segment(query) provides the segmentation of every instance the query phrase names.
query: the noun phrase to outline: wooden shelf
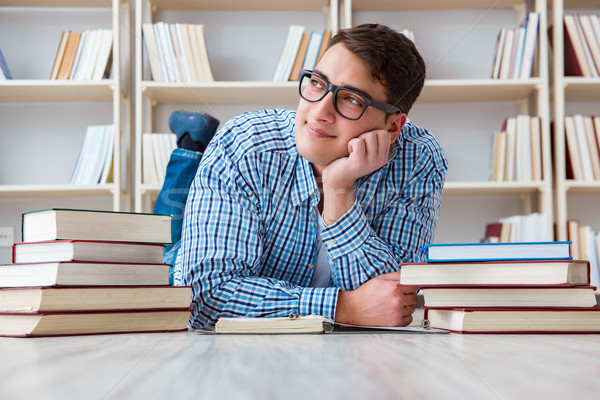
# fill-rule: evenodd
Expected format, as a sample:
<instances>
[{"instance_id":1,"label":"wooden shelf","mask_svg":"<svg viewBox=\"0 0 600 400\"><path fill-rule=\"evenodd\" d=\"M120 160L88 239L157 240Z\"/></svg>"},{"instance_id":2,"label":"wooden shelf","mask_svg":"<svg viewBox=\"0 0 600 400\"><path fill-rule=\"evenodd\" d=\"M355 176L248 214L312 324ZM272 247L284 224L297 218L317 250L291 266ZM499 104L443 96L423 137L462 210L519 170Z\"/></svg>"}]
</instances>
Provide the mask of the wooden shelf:
<instances>
[{"instance_id":1,"label":"wooden shelf","mask_svg":"<svg viewBox=\"0 0 600 400\"><path fill-rule=\"evenodd\" d=\"M107 196L114 194L116 185L112 184L83 185L57 184L55 185L0 185L0 198L19 198L23 197L32 198L61 197L84 197Z\"/></svg>"},{"instance_id":2,"label":"wooden shelf","mask_svg":"<svg viewBox=\"0 0 600 400\"><path fill-rule=\"evenodd\" d=\"M484 195L488 194L493 195L500 195L504 194L513 195L517 195L525 193L540 192L546 189L546 182L502 182L480 181L451 181L445 183L443 194L446 195Z\"/></svg>"},{"instance_id":3,"label":"wooden shelf","mask_svg":"<svg viewBox=\"0 0 600 400\"><path fill-rule=\"evenodd\" d=\"M564 89L565 101L596 101L600 99L600 78L565 77L563 81L564 83Z\"/></svg>"},{"instance_id":4,"label":"wooden shelf","mask_svg":"<svg viewBox=\"0 0 600 400\"><path fill-rule=\"evenodd\" d=\"M114 80L84 81L58 80L7 80L0 82L0 102L60 102L83 101L87 102L92 101L113 101L114 89Z\"/></svg>"},{"instance_id":5,"label":"wooden shelf","mask_svg":"<svg viewBox=\"0 0 600 400\"><path fill-rule=\"evenodd\" d=\"M51 1L45 0L1 0L0 6L5 7L53 7L51 8L60 7L87 8L111 8L112 4L111 0L55 0Z\"/></svg>"},{"instance_id":6,"label":"wooden shelf","mask_svg":"<svg viewBox=\"0 0 600 400\"><path fill-rule=\"evenodd\" d=\"M170 103L193 104L203 103L220 104L236 104L241 103L240 99L244 99L243 103L261 104L296 103L299 99L297 82L253 82L231 81L180 83L172 83L145 81L142 84L142 91L146 94L156 103ZM518 101L530 95L542 84L540 79L535 78L525 80L461 79L439 79L427 80L418 102L464 102L487 101Z\"/></svg>"},{"instance_id":7,"label":"wooden shelf","mask_svg":"<svg viewBox=\"0 0 600 400\"><path fill-rule=\"evenodd\" d=\"M600 194L600 181L585 181L565 180L565 190L570 194Z\"/></svg>"},{"instance_id":8,"label":"wooden shelf","mask_svg":"<svg viewBox=\"0 0 600 400\"><path fill-rule=\"evenodd\" d=\"M312 11L310 10L320 11L329 6L329 0L304 0L300 1L278 0L261 0L259 1L245 0L155 0L150 0L151 5L159 9L180 10L194 10L243 11L306 11Z\"/></svg>"},{"instance_id":9,"label":"wooden shelf","mask_svg":"<svg viewBox=\"0 0 600 400\"><path fill-rule=\"evenodd\" d=\"M401 1L395 0L379 0L375 2L371 0L352 0L352 8L359 11L368 10L380 11L387 10L441 10L464 9L511 9L523 3L525 0L459 0L455 1L441 0L405 0Z\"/></svg>"}]
</instances>

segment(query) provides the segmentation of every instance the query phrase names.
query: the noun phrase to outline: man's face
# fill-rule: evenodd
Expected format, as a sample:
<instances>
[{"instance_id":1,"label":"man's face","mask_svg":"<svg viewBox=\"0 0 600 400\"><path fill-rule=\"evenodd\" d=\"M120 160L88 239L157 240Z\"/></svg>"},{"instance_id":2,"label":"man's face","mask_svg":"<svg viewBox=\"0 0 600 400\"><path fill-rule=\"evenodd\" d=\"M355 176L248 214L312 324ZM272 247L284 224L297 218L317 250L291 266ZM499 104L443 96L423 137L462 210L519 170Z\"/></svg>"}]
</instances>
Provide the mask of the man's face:
<instances>
[{"instance_id":1,"label":"man's face","mask_svg":"<svg viewBox=\"0 0 600 400\"><path fill-rule=\"evenodd\" d=\"M296 144L299 154L311 163L318 177L326 166L337 159L349 155L348 142L366 132L376 129L390 130L391 126L397 122L394 114L386 121L384 112L369 106L359 120L349 120L339 115L335 110L332 99L333 93L329 92L320 102L311 102L301 99L297 110L295 133ZM373 100L386 102L385 87L379 82L371 78L369 71L362 61L342 44L337 44L326 51L314 70L334 85L358 89Z\"/></svg>"}]
</instances>

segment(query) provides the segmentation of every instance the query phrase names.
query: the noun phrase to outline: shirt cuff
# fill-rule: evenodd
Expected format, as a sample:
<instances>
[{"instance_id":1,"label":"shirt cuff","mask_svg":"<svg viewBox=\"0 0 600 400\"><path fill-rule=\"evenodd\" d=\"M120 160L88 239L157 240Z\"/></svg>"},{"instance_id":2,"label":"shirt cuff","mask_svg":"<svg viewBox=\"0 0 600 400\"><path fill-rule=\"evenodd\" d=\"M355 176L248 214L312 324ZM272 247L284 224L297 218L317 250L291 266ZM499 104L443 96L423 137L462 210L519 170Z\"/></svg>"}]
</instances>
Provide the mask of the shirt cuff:
<instances>
[{"instance_id":1,"label":"shirt cuff","mask_svg":"<svg viewBox=\"0 0 600 400\"><path fill-rule=\"evenodd\" d=\"M329 256L333 259L337 258L354 251L361 247L368 239L371 229L358 203L355 201L349 210L333 224L328 226L323 230L322 237L323 242L327 248Z\"/></svg>"},{"instance_id":2,"label":"shirt cuff","mask_svg":"<svg viewBox=\"0 0 600 400\"><path fill-rule=\"evenodd\" d=\"M334 320L338 294L340 289L336 287L327 287L323 288L304 288L300 294L299 309L300 315L308 315L313 314L328 317Z\"/></svg>"}]
</instances>

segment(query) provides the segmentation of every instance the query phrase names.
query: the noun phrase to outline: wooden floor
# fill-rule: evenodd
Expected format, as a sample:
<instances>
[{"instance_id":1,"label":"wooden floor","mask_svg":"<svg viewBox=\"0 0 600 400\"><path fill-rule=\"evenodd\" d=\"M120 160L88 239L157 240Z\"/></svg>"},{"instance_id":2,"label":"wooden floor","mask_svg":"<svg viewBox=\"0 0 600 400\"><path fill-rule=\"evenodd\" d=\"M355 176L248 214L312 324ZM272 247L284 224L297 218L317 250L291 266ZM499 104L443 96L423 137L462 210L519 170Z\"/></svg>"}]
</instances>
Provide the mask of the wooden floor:
<instances>
[{"instance_id":1,"label":"wooden floor","mask_svg":"<svg viewBox=\"0 0 600 400\"><path fill-rule=\"evenodd\" d=\"M209 335L192 332L104 335L47 338L0 338L0 399L166 399L170 400L191 399L368 399L600 399L600 335L471 335L449 334L372 334L272 335Z\"/></svg>"}]
</instances>

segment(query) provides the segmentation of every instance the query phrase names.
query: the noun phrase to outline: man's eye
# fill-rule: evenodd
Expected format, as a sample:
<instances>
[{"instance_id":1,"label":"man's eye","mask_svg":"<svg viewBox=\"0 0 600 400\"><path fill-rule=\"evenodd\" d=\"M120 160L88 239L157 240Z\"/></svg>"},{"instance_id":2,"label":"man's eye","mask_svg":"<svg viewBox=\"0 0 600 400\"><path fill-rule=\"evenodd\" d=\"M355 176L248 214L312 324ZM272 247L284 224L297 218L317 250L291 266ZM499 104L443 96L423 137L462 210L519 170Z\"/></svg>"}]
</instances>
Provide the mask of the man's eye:
<instances>
[{"instance_id":1,"label":"man's eye","mask_svg":"<svg viewBox=\"0 0 600 400\"><path fill-rule=\"evenodd\" d=\"M362 98L360 98L360 97L348 94L344 98L345 101L352 105L358 106L362 107L364 103Z\"/></svg>"},{"instance_id":2,"label":"man's eye","mask_svg":"<svg viewBox=\"0 0 600 400\"><path fill-rule=\"evenodd\" d=\"M321 81L313 78L312 80L311 78L311 85L315 88L320 89L324 89L325 87L324 83Z\"/></svg>"}]
</instances>

